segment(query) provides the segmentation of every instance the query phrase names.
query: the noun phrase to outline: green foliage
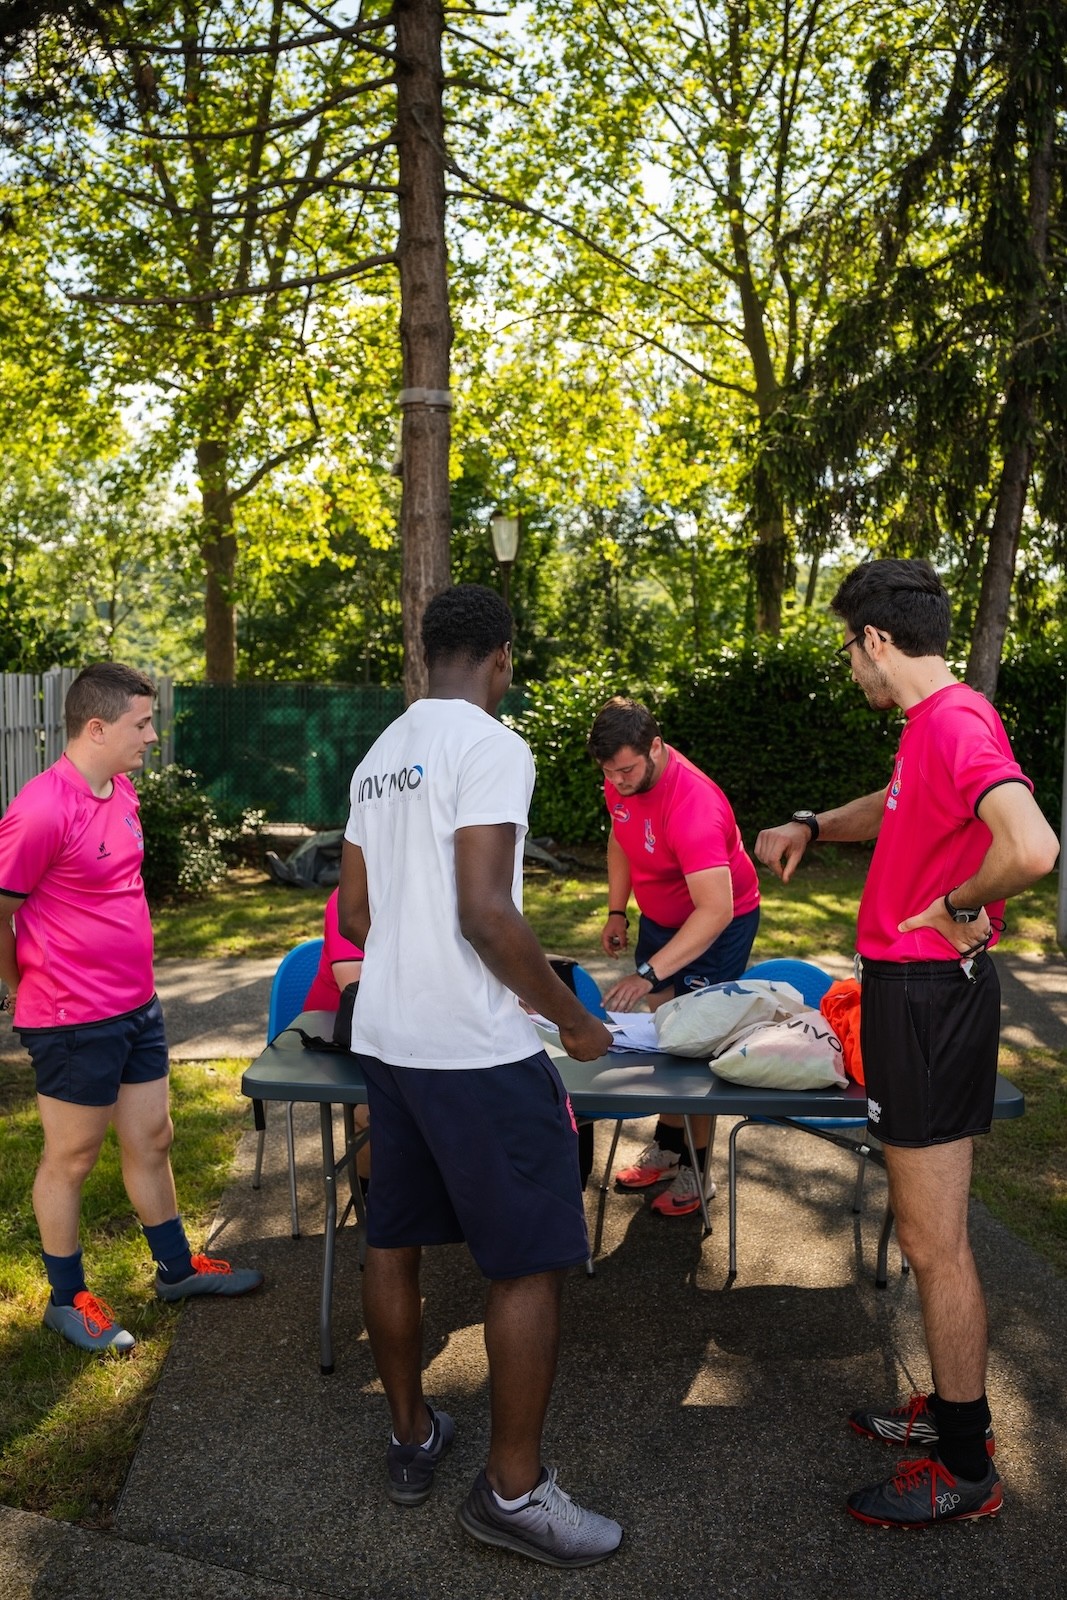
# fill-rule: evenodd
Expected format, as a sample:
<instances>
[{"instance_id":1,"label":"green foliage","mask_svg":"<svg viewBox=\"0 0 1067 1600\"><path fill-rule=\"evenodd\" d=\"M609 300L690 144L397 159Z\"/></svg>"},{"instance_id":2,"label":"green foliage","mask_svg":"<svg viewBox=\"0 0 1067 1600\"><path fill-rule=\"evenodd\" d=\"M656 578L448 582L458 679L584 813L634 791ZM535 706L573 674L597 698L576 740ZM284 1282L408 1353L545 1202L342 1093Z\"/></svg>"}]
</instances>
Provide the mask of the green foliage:
<instances>
[{"instance_id":1,"label":"green foliage","mask_svg":"<svg viewBox=\"0 0 1067 1600\"><path fill-rule=\"evenodd\" d=\"M504 718L532 747L538 773L530 819L530 834L551 837L569 843L594 841L606 837L607 820L601 779L591 758L586 754L585 745L593 718L607 699L619 692L630 692L641 698L641 690L622 685L607 671L599 669L527 687L527 707L521 716Z\"/></svg>"},{"instance_id":2,"label":"green foliage","mask_svg":"<svg viewBox=\"0 0 1067 1600\"><path fill-rule=\"evenodd\" d=\"M1025 650L1015 650L1000 666L996 703L1020 765L1034 783L1036 799L1053 827L1059 830L1064 766L1065 714L1067 710L1067 662L1063 650L1040 644Z\"/></svg>"},{"instance_id":3,"label":"green foliage","mask_svg":"<svg viewBox=\"0 0 1067 1600\"><path fill-rule=\"evenodd\" d=\"M173 764L160 770L147 770L136 779L145 844L143 875L147 896L152 904L178 897L197 898L225 877L227 845L232 852L243 835L260 827L263 815L231 809L222 816L211 796L199 788L197 774Z\"/></svg>"},{"instance_id":4,"label":"green foliage","mask_svg":"<svg viewBox=\"0 0 1067 1600\"><path fill-rule=\"evenodd\" d=\"M873 713L834 650L840 639L809 629L735 650L723 648L708 655L697 671L677 676L656 695L613 682L607 673L591 673L528 688L529 711L513 724L533 746L539 768L532 827L567 843L595 842L605 837L607 820L595 774L587 768L583 747L593 715L610 693L632 692L655 710L666 739L716 780L728 795L748 844L761 828L781 821L798 808L827 809L887 784L901 725L898 714ZM1058 824L1063 763L1066 668L1062 654L1046 646L1019 651L1003 666L997 704L1023 770L1034 780L1037 799L1054 825Z\"/></svg>"}]
</instances>

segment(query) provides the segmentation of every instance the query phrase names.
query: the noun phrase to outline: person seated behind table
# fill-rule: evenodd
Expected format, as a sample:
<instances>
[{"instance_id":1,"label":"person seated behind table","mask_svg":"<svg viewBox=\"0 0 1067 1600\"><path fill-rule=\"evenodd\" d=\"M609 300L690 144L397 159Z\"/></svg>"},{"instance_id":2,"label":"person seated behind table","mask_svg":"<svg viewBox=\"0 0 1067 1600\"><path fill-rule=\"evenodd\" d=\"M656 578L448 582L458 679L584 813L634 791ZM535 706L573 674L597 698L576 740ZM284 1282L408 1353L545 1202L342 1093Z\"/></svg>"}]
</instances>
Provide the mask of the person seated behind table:
<instances>
[{"instance_id":1,"label":"person seated behind table","mask_svg":"<svg viewBox=\"0 0 1067 1600\"><path fill-rule=\"evenodd\" d=\"M327 900L324 913L323 947L318 968L304 1001L302 1010L338 1011L342 991L351 984L358 983L362 969L363 951L341 935L338 923L338 891L336 887ZM364 1144L357 1155L357 1173L365 1189L370 1176L370 1144ZM366 1105L357 1105L354 1110L356 1128L361 1131L368 1127L368 1111Z\"/></svg>"}]
</instances>

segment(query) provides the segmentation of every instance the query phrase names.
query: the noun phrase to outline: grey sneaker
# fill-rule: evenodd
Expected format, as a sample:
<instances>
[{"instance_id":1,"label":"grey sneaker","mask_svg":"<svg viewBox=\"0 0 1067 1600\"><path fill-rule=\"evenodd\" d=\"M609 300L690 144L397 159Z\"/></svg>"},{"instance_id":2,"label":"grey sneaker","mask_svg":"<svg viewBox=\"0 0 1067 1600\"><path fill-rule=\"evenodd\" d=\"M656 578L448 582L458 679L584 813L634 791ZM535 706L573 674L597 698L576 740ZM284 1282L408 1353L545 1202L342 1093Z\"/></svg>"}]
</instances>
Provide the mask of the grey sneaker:
<instances>
[{"instance_id":1,"label":"grey sneaker","mask_svg":"<svg viewBox=\"0 0 1067 1600\"><path fill-rule=\"evenodd\" d=\"M532 1559L559 1568L577 1568L595 1563L614 1553L622 1542L623 1530L617 1522L579 1506L557 1485L555 1468L546 1472L532 1493L528 1504L511 1512L500 1507L482 1470L457 1515L461 1526L476 1539L526 1556Z\"/></svg>"},{"instance_id":2,"label":"grey sneaker","mask_svg":"<svg viewBox=\"0 0 1067 1600\"><path fill-rule=\"evenodd\" d=\"M156 1295L164 1301L173 1302L192 1297L208 1295L232 1297L244 1294L259 1288L264 1281L264 1275L255 1269L234 1269L224 1260L211 1258L202 1254L192 1255L193 1274L175 1282L164 1281L157 1271L155 1282Z\"/></svg>"},{"instance_id":3,"label":"grey sneaker","mask_svg":"<svg viewBox=\"0 0 1067 1600\"><path fill-rule=\"evenodd\" d=\"M73 1306L60 1306L49 1301L43 1317L44 1326L58 1332L67 1340L80 1348L92 1351L113 1350L126 1353L136 1345L135 1337L115 1322L110 1306L84 1289L76 1293Z\"/></svg>"},{"instance_id":4,"label":"grey sneaker","mask_svg":"<svg viewBox=\"0 0 1067 1600\"><path fill-rule=\"evenodd\" d=\"M455 1432L452 1417L427 1405L433 1424L433 1431L430 1438L422 1445L402 1445L390 1442L387 1451L388 1495L394 1503L410 1506L418 1505L427 1499L432 1490L435 1471L442 1457L452 1444Z\"/></svg>"}]
</instances>

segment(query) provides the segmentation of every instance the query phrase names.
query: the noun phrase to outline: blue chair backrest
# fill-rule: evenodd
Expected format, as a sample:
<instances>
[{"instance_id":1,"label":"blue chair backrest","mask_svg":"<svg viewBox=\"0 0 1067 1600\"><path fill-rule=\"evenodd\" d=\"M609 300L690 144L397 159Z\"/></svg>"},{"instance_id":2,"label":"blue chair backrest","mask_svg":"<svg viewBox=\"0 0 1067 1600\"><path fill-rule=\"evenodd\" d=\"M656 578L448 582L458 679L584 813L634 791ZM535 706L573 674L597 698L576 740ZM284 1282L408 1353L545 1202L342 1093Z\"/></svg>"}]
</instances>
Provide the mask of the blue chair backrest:
<instances>
[{"instance_id":1,"label":"blue chair backrest","mask_svg":"<svg viewBox=\"0 0 1067 1600\"><path fill-rule=\"evenodd\" d=\"M809 962L788 958L768 959L749 968L743 976L747 978L757 978L778 982L788 983L799 991L809 1006L816 1009L834 980L831 975Z\"/></svg>"},{"instance_id":2,"label":"blue chair backrest","mask_svg":"<svg viewBox=\"0 0 1067 1600\"><path fill-rule=\"evenodd\" d=\"M590 973L577 964L572 971L575 993L586 1009L603 1021L608 1017L602 1002L601 992L598 985Z\"/></svg>"},{"instance_id":3,"label":"blue chair backrest","mask_svg":"<svg viewBox=\"0 0 1067 1600\"><path fill-rule=\"evenodd\" d=\"M269 1043L285 1029L303 1009L305 997L317 971L324 942L321 937L301 942L284 956L273 978L269 1006L267 1037Z\"/></svg>"}]
</instances>

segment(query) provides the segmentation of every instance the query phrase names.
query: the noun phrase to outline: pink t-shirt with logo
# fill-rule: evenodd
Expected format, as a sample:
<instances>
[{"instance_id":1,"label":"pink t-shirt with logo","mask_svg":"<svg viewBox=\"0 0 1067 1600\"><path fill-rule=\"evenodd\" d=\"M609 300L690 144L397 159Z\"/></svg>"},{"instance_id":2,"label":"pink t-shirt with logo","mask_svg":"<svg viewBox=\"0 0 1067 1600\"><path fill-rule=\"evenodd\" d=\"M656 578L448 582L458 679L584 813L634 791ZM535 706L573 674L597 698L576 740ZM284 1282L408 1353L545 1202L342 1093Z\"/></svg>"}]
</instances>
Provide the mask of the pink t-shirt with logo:
<instances>
[{"instance_id":1,"label":"pink t-shirt with logo","mask_svg":"<svg viewBox=\"0 0 1067 1600\"><path fill-rule=\"evenodd\" d=\"M304 1002L303 1010L337 1011L340 1000L340 992L333 970L333 962L362 961L363 951L340 935L338 920L338 890L335 889L328 898L324 913L324 944L318 968Z\"/></svg>"},{"instance_id":2,"label":"pink t-shirt with logo","mask_svg":"<svg viewBox=\"0 0 1067 1600\"><path fill-rule=\"evenodd\" d=\"M670 928L679 928L695 909L684 878L688 874L725 866L730 868L734 917L751 911L759 905L758 877L752 862L745 851L732 809L720 787L672 747L667 746L668 762L655 786L640 795L621 796L609 779L604 782L605 797L615 836L629 862L634 895L642 912L657 923Z\"/></svg>"},{"instance_id":3,"label":"pink t-shirt with logo","mask_svg":"<svg viewBox=\"0 0 1067 1600\"><path fill-rule=\"evenodd\" d=\"M142 877L143 843L135 787L125 775L114 776L111 796L99 799L66 755L23 787L0 820L0 892L24 900L13 916L20 976L15 1015L15 1028L31 1030L75 1026L125 1015L150 1002L154 993L152 930Z\"/></svg>"},{"instance_id":4,"label":"pink t-shirt with logo","mask_svg":"<svg viewBox=\"0 0 1067 1600\"><path fill-rule=\"evenodd\" d=\"M955 951L943 935L930 927L899 934L898 923L920 913L972 875L982 863L992 840L991 832L977 814L977 806L988 791L1006 781L1030 784L1015 759L999 716L986 698L959 682L943 688L907 710L881 825L858 913L857 949L866 958L893 961L953 960ZM1002 916L1002 900L986 908L992 918Z\"/></svg>"}]
</instances>

